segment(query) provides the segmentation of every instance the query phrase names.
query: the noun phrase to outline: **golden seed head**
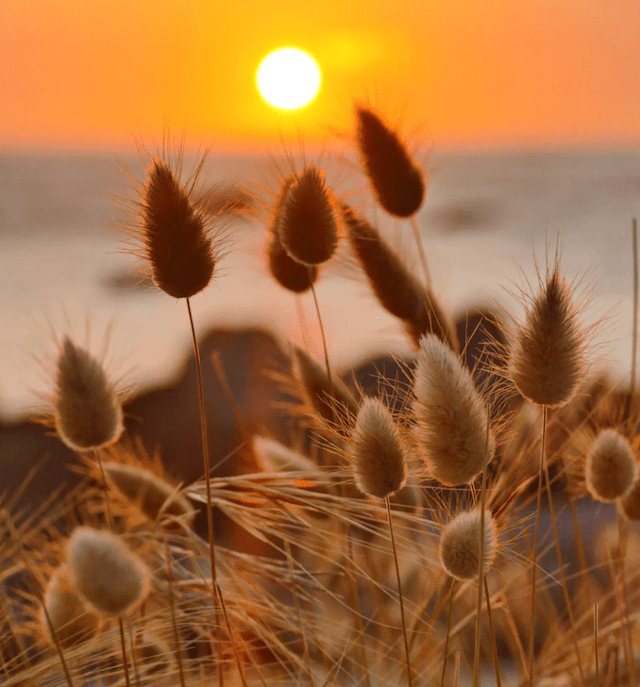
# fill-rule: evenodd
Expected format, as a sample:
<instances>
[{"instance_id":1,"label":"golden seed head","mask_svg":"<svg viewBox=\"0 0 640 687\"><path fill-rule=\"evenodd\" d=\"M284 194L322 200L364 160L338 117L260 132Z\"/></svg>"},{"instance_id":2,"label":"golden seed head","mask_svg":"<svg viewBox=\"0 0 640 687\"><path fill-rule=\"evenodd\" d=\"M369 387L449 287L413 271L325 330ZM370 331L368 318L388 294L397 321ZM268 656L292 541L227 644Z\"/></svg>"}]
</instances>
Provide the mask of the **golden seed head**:
<instances>
[{"instance_id":1,"label":"golden seed head","mask_svg":"<svg viewBox=\"0 0 640 687\"><path fill-rule=\"evenodd\" d=\"M195 516L195 511L188 500L173 486L143 467L103 461L103 468L108 481L115 486L120 493L132 502L151 520L161 522L165 528L171 528L179 523L186 526L191 526Z\"/></svg>"},{"instance_id":2,"label":"golden seed head","mask_svg":"<svg viewBox=\"0 0 640 687\"><path fill-rule=\"evenodd\" d=\"M567 404L573 397L582 379L584 371L584 344L576 310L572 302L569 286L556 267L548 279L544 288L536 297L526 315L525 322L518 330L510 352L509 365L510 377L521 395L536 404L557 407Z\"/></svg>"},{"instance_id":3,"label":"golden seed head","mask_svg":"<svg viewBox=\"0 0 640 687\"><path fill-rule=\"evenodd\" d=\"M113 385L108 381L106 373L98 361L65 336L57 362L56 389L54 404L54 415L56 431L64 443L74 450L81 452L96 449L111 444L118 440L123 430L122 408Z\"/></svg>"},{"instance_id":4,"label":"golden seed head","mask_svg":"<svg viewBox=\"0 0 640 687\"><path fill-rule=\"evenodd\" d=\"M350 449L353 462L353 468L357 486L365 494L379 498L385 498L393 494L403 487L407 478L407 463L405 453L397 427L389 410L378 398L364 398L360 407L351 439Z\"/></svg>"},{"instance_id":5,"label":"golden seed head","mask_svg":"<svg viewBox=\"0 0 640 687\"><path fill-rule=\"evenodd\" d=\"M44 604L57 640L63 648L70 648L87 640L97 632L99 624L99 616L88 607L73 585L69 568L63 565L57 568L50 579L44 593ZM43 612L41 612L41 623L48 635L51 630Z\"/></svg>"},{"instance_id":6,"label":"golden seed head","mask_svg":"<svg viewBox=\"0 0 640 687\"><path fill-rule=\"evenodd\" d=\"M450 575L459 580L468 580L476 578L480 571L481 521L481 512L478 508L471 511L459 513L445 526L441 534L439 554L442 567ZM484 554L483 565L485 573L490 569L496 557L498 544L496 524L491 512L485 509L484 522Z\"/></svg>"},{"instance_id":7,"label":"golden seed head","mask_svg":"<svg viewBox=\"0 0 640 687\"><path fill-rule=\"evenodd\" d=\"M400 139L397 134L390 129L374 111L362 106L356 106L357 127L356 140L365 170L380 205L390 214L400 217L412 216L422 204L425 193L425 182L422 172L412 160L406 146Z\"/></svg>"},{"instance_id":8,"label":"golden seed head","mask_svg":"<svg viewBox=\"0 0 640 687\"><path fill-rule=\"evenodd\" d=\"M169 165L162 160L157 159L152 162L144 190L142 204L143 237L146 256L150 266L152 279L159 288L175 298L188 298L201 291L209 284L214 272L215 258L204 215L193 203L188 191L180 185Z\"/></svg>"},{"instance_id":9,"label":"golden seed head","mask_svg":"<svg viewBox=\"0 0 640 687\"><path fill-rule=\"evenodd\" d=\"M149 575L147 567L139 557L131 551L119 537L109 532L97 530L87 527L78 527L74 531L67 545L67 560L76 589L80 592L89 604L99 612L109 615L122 615L140 603L148 593Z\"/></svg>"},{"instance_id":10,"label":"golden seed head","mask_svg":"<svg viewBox=\"0 0 640 687\"><path fill-rule=\"evenodd\" d=\"M278 231L281 244L292 259L304 265L313 266L318 265L330 259L336 250L339 242L339 216L333 195L326 185L323 172L312 165L305 168L301 175L294 180L287 190L280 211Z\"/></svg>"},{"instance_id":11,"label":"golden seed head","mask_svg":"<svg viewBox=\"0 0 640 687\"><path fill-rule=\"evenodd\" d=\"M458 356L433 334L422 337L415 370L414 387L414 414L416 419L415 436L418 450L425 461L431 475L444 484L453 485L471 482L483 469L493 457L495 446L493 434L488 428L489 417L485 402L478 391L468 370L464 368Z\"/></svg>"},{"instance_id":12,"label":"golden seed head","mask_svg":"<svg viewBox=\"0 0 640 687\"><path fill-rule=\"evenodd\" d=\"M586 459L585 477L587 489L594 499L605 502L612 501L623 496L632 489L637 477L637 469L633 451L628 441L617 430L609 428L600 432L593 443Z\"/></svg>"}]
</instances>

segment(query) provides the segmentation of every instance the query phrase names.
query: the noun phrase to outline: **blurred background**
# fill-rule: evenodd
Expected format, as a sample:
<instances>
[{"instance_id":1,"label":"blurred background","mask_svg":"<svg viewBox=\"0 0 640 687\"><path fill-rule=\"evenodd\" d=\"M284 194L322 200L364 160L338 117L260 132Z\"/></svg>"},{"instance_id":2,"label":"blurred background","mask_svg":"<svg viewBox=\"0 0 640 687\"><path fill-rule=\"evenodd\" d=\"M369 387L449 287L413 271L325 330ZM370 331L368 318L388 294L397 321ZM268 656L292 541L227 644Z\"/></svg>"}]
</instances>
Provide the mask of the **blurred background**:
<instances>
[{"instance_id":1,"label":"blurred background","mask_svg":"<svg viewBox=\"0 0 640 687\"><path fill-rule=\"evenodd\" d=\"M534 255L544 270L545 245L562 244L564 269L593 290L586 321L610 314L596 360L622 377L629 368L631 321L631 220L640 208L640 26L637 0L540 0L535 3L457 0L370 0L190 2L165 1L5 0L0 33L0 413L13 419L32 412L36 390L51 388L51 370L32 359L55 354L51 332L70 331L82 340L88 319L92 349L98 351L111 324L110 356L128 384L145 387L171 377L189 353L185 306L137 281L138 260L126 252L120 229L131 225L132 177L143 181L145 160L160 150L169 133L185 141L185 172L193 168L198 150L211 149L201 181L243 191L253 207L250 218L226 217L229 252L213 285L193 300L200 327L264 326L283 338L309 341L314 353L321 354L311 297L299 305L271 281L263 264L264 223L284 169L320 159L336 192L356 203L410 253L413 247L409 225L387 217L372 200L353 143L353 103L364 102L375 108L406 140L430 179L428 197L418 216L437 293L458 317L466 308L495 303L516 314L520 304L506 291L535 278ZM342 367L379 352L402 352L406 346L398 325L379 311L363 286L339 264L328 268L318 287L332 358ZM323 78L316 98L301 110L285 111L267 104L256 88L255 73L263 57L282 46L300 47L315 58Z\"/></svg>"}]
</instances>

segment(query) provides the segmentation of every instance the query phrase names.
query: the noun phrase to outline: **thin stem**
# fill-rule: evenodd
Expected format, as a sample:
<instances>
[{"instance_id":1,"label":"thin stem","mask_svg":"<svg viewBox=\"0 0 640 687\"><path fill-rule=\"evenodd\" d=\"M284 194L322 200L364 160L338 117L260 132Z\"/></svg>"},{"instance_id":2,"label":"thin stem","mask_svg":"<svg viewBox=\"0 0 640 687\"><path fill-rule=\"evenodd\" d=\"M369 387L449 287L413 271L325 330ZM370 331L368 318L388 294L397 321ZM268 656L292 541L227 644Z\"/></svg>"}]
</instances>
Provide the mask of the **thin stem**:
<instances>
[{"instance_id":1,"label":"thin stem","mask_svg":"<svg viewBox=\"0 0 640 687\"><path fill-rule=\"evenodd\" d=\"M541 501L545 468L545 449L548 407L543 405L542 429L540 459L539 466L539 473L533 543L531 557L531 596L528 659L528 679L529 687L534 687L533 664L534 660L536 597L537 554L540 525Z\"/></svg>"},{"instance_id":2,"label":"thin stem","mask_svg":"<svg viewBox=\"0 0 640 687\"><path fill-rule=\"evenodd\" d=\"M236 662L243 687L248 687L246 678L233 636L232 631L227 612L225 603L219 585L218 588L218 598L219 598L225 623Z\"/></svg>"},{"instance_id":3,"label":"thin stem","mask_svg":"<svg viewBox=\"0 0 640 687\"><path fill-rule=\"evenodd\" d=\"M327 373L330 389L332 386L332 378L325 333L318 302L314 284L312 282L311 286L311 290L317 314L320 330Z\"/></svg>"},{"instance_id":4,"label":"thin stem","mask_svg":"<svg viewBox=\"0 0 640 687\"><path fill-rule=\"evenodd\" d=\"M409 646L407 634L404 605L402 587L395 539L392 522L390 498L387 494L385 499L392 547L396 574L400 607L403 636L407 666L408 680L408 687L412 687L412 673Z\"/></svg>"},{"instance_id":5,"label":"thin stem","mask_svg":"<svg viewBox=\"0 0 640 687\"><path fill-rule=\"evenodd\" d=\"M207 504L207 519L209 554L212 582L212 596L215 606L216 640L219 629L219 606L223 604L219 596L219 588L217 584L217 578L215 556L215 538L213 518L211 492L210 459L209 455L204 391L201 361L191 306L190 299L186 298L187 307L193 345L197 374L202 448ZM218 675L219 687L223 687L224 681L220 642L216 641L218 657Z\"/></svg>"},{"instance_id":6,"label":"thin stem","mask_svg":"<svg viewBox=\"0 0 640 687\"><path fill-rule=\"evenodd\" d=\"M43 599L41 602L45 618L52 638L56 647L62 666L65 677L68 683L69 687L75 687L61 646L51 620L49 613Z\"/></svg>"},{"instance_id":7,"label":"thin stem","mask_svg":"<svg viewBox=\"0 0 640 687\"><path fill-rule=\"evenodd\" d=\"M124 631L123 620L120 615L118 618L119 631L120 635L121 649L123 660L123 665L125 678L125 682L127 687L131 687L130 677L129 672L127 655Z\"/></svg>"},{"instance_id":8,"label":"thin stem","mask_svg":"<svg viewBox=\"0 0 640 687\"><path fill-rule=\"evenodd\" d=\"M430 287L431 280L428 265L420 231L414 214L410 217L410 222L418 250L419 256L423 271L426 285Z\"/></svg>"},{"instance_id":9,"label":"thin stem","mask_svg":"<svg viewBox=\"0 0 640 687\"><path fill-rule=\"evenodd\" d=\"M486 576L484 579L484 586L490 637L496 683L496 687L502 687L499 660L497 648L496 638L492 614L489 588Z\"/></svg>"},{"instance_id":10,"label":"thin stem","mask_svg":"<svg viewBox=\"0 0 640 687\"><path fill-rule=\"evenodd\" d=\"M599 687L599 660L598 637L598 604L594 602L593 613L594 641L595 663L595 679L596 687Z\"/></svg>"},{"instance_id":11,"label":"thin stem","mask_svg":"<svg viewBox=\"0 0 640 687\"><path fill-rule=\"evenodd\" d=\"M631 424L635 407L636 374L637 343L638 333L638 273L639 269L638 264L637 218L633 218L632 225L633 272L633 314L632 337L632 346L629 399L628 412L628 428L630 432L632 428Z\"/></svg>"},{"instance_id":12,"label":"thin stem","mask_svg":"<svg viewBox=\"0 0 640 687\"><path fill-rule=\"evenodd\" d=\"M104 493L106 510L107 518L107 523L110 530L113 530L113 522L107 483L102 461L100 449L96 449L96 453L102 480L102 488Z\"/></svg>"},{"instance_id":13,"label":"thin stem","mask_svg":"<svg viewBox=\"0 0 640 687\"><path fill-rule=\"evenodd\" d=\"M453 687L458 687L459 683L461 656L460 651L456 651L455 655L454 672Z\"/></svg>"},{"instance_id":14,"label":"thin stem","mask_svg":"<svg viewBox=\"0 0 640 687\"><path fill-rule=\"evenodd\" d=\"M440 687L444 687L448 656L452 614L454 592L455 586L455 579L452 578L449 600L449 606L447 618L447 628L445 642L441 680Z\"/></svg>"},{"instance_id":15,"label":"thin stem","mask_svg":"<svg viewBox=\"0 0 640 687\"><path fill-rule=\"evenodd\" d=\"M165 564L167 576L169 596L169 605L173 631L176 648L176 656L178 667L180 683L181 687L186 687L181 652L181 643L176 621L175 606L173 587L173 575L169 560L169 553L167 540L165 536L164 541Z\"/></svg>"}]
</instances>

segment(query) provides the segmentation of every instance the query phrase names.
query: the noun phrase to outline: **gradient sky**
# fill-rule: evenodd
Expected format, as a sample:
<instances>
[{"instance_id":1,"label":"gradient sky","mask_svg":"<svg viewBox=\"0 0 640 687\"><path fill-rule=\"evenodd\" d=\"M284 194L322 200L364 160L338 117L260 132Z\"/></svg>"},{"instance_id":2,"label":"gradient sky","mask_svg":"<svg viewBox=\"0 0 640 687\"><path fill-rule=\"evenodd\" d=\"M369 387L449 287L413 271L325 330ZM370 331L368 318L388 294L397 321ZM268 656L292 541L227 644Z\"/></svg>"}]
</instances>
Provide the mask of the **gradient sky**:
<instances>
[{"instance_id":1,"label":"gradient sky","mask_svg":"<svg viewBox=\"0 0 640 687\"><path fill-rule=\"evenodd\" d=\"M640 6L638 0L329 0L312 3L305 0L227 0L4 0L0 17L0 145L15 147L130 147L133 138L159 137L165 125L207 145L227 147L277 143L279 132L290 138L299 130L307 141L329 141L349 133L353 99L363 99L377 107L413 141L430 146L571 145L623 146L640 144ZM254 75L259 62L270 50L290 45L308 50L318 60L325 80L319 98L303 112L288 114L268 108L255 90Z\"/></svg>"}]
</instances>

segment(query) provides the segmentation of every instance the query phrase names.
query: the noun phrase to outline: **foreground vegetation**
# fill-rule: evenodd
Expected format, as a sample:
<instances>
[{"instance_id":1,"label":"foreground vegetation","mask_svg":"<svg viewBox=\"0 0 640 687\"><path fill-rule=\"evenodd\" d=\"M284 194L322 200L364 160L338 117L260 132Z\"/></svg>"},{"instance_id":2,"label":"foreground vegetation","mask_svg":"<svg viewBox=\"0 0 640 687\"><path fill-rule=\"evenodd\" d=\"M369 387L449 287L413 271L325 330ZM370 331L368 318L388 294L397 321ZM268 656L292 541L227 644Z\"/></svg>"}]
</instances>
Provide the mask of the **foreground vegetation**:
<instances>
[{"instance_id":1,"label":"foreground vegetation","mask_svg":"<svg viewBox=\"0 0 640 687\"><path fill-rule=\"evenodd\" d=\"M65 334L58 338L48 420L59 438L80 455L82 483L28 513L18 509L16 495L5 495L2 505L0 670L4 686L165 685L407 685L507 684L572 686L636 684L640 578L634 521L640 519L635 364L629 390L616 389L603 374L588 373L590 331L582 325L580 300L563 274L559 253L548 259L537 285L522 291L526 316L508 326L495 314L461 337L436 296L415 215L424 202L426 180L399 137L369 107L357 107L355 140L376 203L412 228L420 274L368 219L328 188L323 171L310 162L283 175L267 220L265 262L274 279L295 298L310 291L320 320L322 309L313 288L326 263L348 253L350 269L368 283L380 306L397 318L415 349L414 359L402 363L406 380L380 378L377 395L367 397L354 381L334 371L325 344L323 361L292 345L286 368L264 370L281 384L280 406L290 419L290 444L254 432L236 415L242 445L259 471L222 478L211 474L201 369L218 361L201 359L189 300L211 283L226 245L217 220L226 207L198 188L198 172L183 180L179 161L163 154L149 159L146 179L137 187L131 234L156 286L173 298L186 300L185 327L191 325L200 384L203 478L194 484L176 485L165 473L160 459L123 431L122 396L98 357ZM215 541L220 512L255 539L254 552L232 550ZM578 511L591 501L615 505L597 531L584 531ZM206 531L194 526L197 508L207 512Z\"/></svg>"}]
</instances>

